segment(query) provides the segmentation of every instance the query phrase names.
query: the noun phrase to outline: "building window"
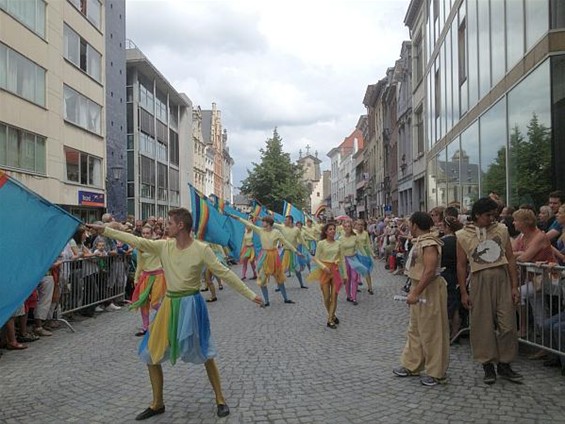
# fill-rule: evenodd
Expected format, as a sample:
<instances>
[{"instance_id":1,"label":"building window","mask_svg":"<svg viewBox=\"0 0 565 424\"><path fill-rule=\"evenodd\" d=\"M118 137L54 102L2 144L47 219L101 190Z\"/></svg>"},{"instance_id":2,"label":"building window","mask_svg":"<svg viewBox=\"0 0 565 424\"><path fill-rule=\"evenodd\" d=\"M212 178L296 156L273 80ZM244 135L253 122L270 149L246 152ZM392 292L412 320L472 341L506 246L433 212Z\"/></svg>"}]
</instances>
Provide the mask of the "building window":
<instances>
[{"instance_id":1,"label":"building window","mask_svg":"<svg viewBox=\"0 0 565 424\"><path fill-rule=\"evenodd\" d=\"M44 0L0 0L0 8L20 22L41 37L45 39L45 15L46 5Z\"/></svg>"},{"instance_id":2,"label":"building window","mask_svg":"<svg viewBox=\"0 0 565 424\"><path fill-rule=\"evenodd\" d=\"M64 119L80 127L97 134L101 134L101 115L102 107L86 97L80 94L68 86L64 85Z\"/></svg>"},{"instance_id":3,"label":"building window","mask_svg":"<svg viewBox=\"0 0 565 424\"><path fill-rule=\"evenodd\" d=\"M67 181L89 186L102 187L102 161L101 159L79 151L66 147L64 148L66 163L66 177Z\"/></svg>"},{"instance_id":4,"label":"building window","mask_svg":"<svg viewBox=\"0 0 565 424\"><path fill-rule=\"evenodd\" d=\"M148 112L142 108L138 108L138 121L139 129L145 133L151 136L155 137L155 124L153 116Z\"/></svg>"},{"instance_id":5,"label":"building window","mask_svg":"<svg viewBox=\"0 0 565 424\"><path fill-rule=\"evenodd\" d=\"M23 98L41 106L45 106L45 79L46 71L25 57L15 51L0 43L0 87Z\"/></svg>"},{"instance_id":6,"label":"building window","mask_svg":"<svg viewBox=\"0 0 565 424\"><path fill-rule=\"evenodd\" d=\"M141 181L141 197L153 199L155 196L155 163L153 160L140 155Z\"/></svg>"},{"instance_id":7,"label":"building window","mask_svg":"<svg viewBox=\"0 0 565 424\"><path fill-rule=\"evenodd\" d=\"M168 123L168 117L166 101L161 99L160 99L158 95L155 100L155 116L159 119L164 123Z\"/></svg>"},{"instance_id":8,"label":"building window","mask_svg":"<svg viewBox=\"0 0 565 424\"><path fill-rule=\"evenodd\" d=\"M66 24L64 26L64 54L65 58L97 81L101 82L101 60L102 56L89 44Z\"/></svg>"},{"instance_id":9,"label":"building window","mask_svg":"<svg viewBox=\"0 0 565 424\"><path fill-rule=\"evenodd\" d=\"M155 205L150 203L141 202L141 219L145 220L149 218L150 216L154 216L155 214Z\"/></svg>"},{"instance_id":10,"label":"building window","mask_svg":"<svg viewBox=\"0 0 565 424\"><path fill-rule=\"evenodd\" d=\"M169 173L170 195L170 203L177 206L180 205L180 188L179 175L179 171L174 169L169 169ZM201 177L202 182L205 180Z\"/></svg>"},{"instance_id":11,"label":"building window","mask_svg":"<svg viewBox=\"0 0 565 424\"><path fill-rule=\"evenodd\" d=\"M422 38L421 33L416 40L414 46L414 64L415 68L414 72L416 81L418 83L420 82L423 76L423 69L424 63L422 42Z\"/></svg>"},{"instance_id":12,"label":"building window","mask_svg":"<svg viewBox=\"0 0 565 424\"><path fill-rule=\"evenodd\" d=\"M155 106L155 101L152 89L147 88L149 82L145 83L145 86L140 80L139 87L139 105L153 115Z\"/></svg>"},{"instance_id":13,"label":"building window","mask_svg":"<svg viewBox=\"0 0 565 424\"><path fill-rule=\"evenodd\" d=\"M46 149L45 144L46 138L41 136L30 133L20 129L8 126L4 124L0 124L0 166L8 167L40 174L45 174L46 170Z\"/></svg>"},{"instance_id":14,"label":"building window","mask_svg":"<svg viewBox=\"0 0 565 424\"><path fill-rule=\"evenodd\" d=\"M438 70L435 73L435 118L439 118L441 114L442 104L441 88L440 69L436 69Z\"/></svg>"},{"instance_id":15,"label":"building window","mask_svg":"<svg viewBox=\"0 0 565 424\"><path fill-rule=\"evenodd\" d=\"M179 157L180 159L179 150L179 141L178 134L172 130L171 129L169 133L170 135L169 140L170 152L169 150L170 158L170 163L178 166L179 164Z\"/></svg>"},{"instance_id":16,"label":"building window","mask_svg":"<svg viewBox=\"0 0 565 424\"><path fill-rule=\"evenodd\" d=\"M84 16L97 28L100 29L101 25L101 10L102 6L99 0L69 0L70 3Z\"/></svg>"},{"instance_id":17,"label":"building window","mask_svg":"<svg viewBox=\"0 0 565 424\"><path fill-rule=\"evenodd\" d=\"M167 162L168 160L168 149L166 145L162 143L158 142L157 143L157 159L163 162Z\"/></svg>"},{"instance_id":18,"label":"building window","mask_svg":"<svg viewBox=\"0 0 565 424\"><path fill-rule=\"evenodd\" d=\"M417 154L419 155L424 153L424 132L423 111L421 105L419 109L415 112L416 130L417 150Z\"/></svg>"},{"instance_id":19,"label":"building window","mask_svg":"<svg viewBox=\"0 0 565 424\"><path fill-rule=\"evenodd\" d=\"M168 201L168 178L167 165L159 163L157 165L158 169L157 176L157 199L161 201Z\"/></svg>"},{"instance_id":20,"label":"building window","mask_svg":"<svg viewBox=\"0 0 565 424\"><path fill-rule=\"evenodd\" d=\"M139 132L139 148L140 152L152 158L156 157L155 156L156 144L156 140L142 132Z\"/></svg>"},{"instance_id":21,"label":"building window","mask_svg":"<svg viewBox=\"0 0 565 424\"><path fill-rule=\"evenodd\" d=\"M459 82L459 86L466 81L467 77L466 54L467 56L466 47L466 20L463 20L459 27L458 32L458 64Z\"/></svg>"}]
</instances>

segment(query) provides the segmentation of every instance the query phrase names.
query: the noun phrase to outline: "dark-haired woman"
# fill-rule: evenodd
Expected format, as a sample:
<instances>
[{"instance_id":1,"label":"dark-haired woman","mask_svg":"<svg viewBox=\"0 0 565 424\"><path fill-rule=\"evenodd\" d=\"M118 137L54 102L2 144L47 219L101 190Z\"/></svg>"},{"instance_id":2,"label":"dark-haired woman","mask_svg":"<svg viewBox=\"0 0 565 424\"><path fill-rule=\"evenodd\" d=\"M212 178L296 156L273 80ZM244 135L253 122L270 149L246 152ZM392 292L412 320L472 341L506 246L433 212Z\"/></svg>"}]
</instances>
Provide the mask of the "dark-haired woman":
<instances>
[{"instance_id":1,"label":"dark-haired woman","mask_svg":"<svg viewBox=\"0 0 565 424\"><path fill-rule=\"evenodd\" d=\"M447 312L447 292L446 283L441 274L440 261L443 242L431 231L434 223L430 215L424 212L415 212L410 218L410 230L413 237L413 246L408 256L406 267L406 272L412 283L410 292L407 297L407 302L410 306L410 319L407 334L407 340L401 356L401 366L392 370L398 377L418 376L423 370L425 374L419 379L424 386L434 386L445 381L445 375L449 360L449 334Z\"/></svg>"},{"instance_id":2,"label":"dark-haired woman","mask_svg":"<svg viewBox=\"0 0 565 424\"><path fill-rule=\"evenodd\" d=\"M321 239L317 244L316 253L314 257L314 261L318 266L307 278L308 281L319 280L324 304L327 311L327 327L336 329L340 321L336 316L337 300L339 292L344 281L348 281L345 271L344 257L340 242L335 240L336 230L335 224L331 223L324 226L321 233Z\"/></svg>"},{"instance_id":3,"label":"dark-haired woman","mask_svg":"<svg viewBox=\"0 0 565 424\"><path fill-rule=\"evenodd\" d=\"M471 330L470 339L474 359L483 365L485 384L493 384L496 380L495 364L497 364L498 375L513 382L521 382L522 376L511 369L510 364L515 357L518 350L515 307L520 299L518 288L516 264L507 227L496 220L499 204L491 198L486 197L477 200L472 206L470 223L456 233L457 241L457 272L462 304L466 308L471 310L470 321ZM466 285L468 263L470 267L470 293L468 293Z\"/></svg>"}]
</instances>

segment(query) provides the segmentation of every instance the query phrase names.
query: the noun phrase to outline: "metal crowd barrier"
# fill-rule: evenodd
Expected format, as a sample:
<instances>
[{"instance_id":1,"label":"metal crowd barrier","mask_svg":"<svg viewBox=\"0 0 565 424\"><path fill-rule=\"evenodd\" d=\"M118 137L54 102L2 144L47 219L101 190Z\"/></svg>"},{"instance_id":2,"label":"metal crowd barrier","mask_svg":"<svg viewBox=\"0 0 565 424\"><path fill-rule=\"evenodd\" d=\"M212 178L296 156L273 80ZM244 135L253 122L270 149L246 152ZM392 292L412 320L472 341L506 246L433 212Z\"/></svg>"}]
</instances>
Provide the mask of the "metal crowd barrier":
<instances>
[{"instance_id":1,"label":"metal crowd barrier","mask_svg":"<svg viewBox=\"0 0 565 424\"><path fill-rule=\"evenodd\" d=\"M518 284L520 295L520 303L517 311L519 339L521 343L539 348L558 355L565 355L565 266L554 266L538 263L518 263ZM472 330L467 327L461 329L451 340L451 344L464 334Z\"/></svg>"},{"instance_id":2,"label":"metal crowd barrier","mask_svg":"<svg viewBox=\"0 0 565 424\"><path fill-rule=\"evenodd\" d=\"M71 314L78 312L87 315L93 315L96 307L117 299L125 299L125 294L129 268L130 255L111 255L104 257L93 257L82 259L63 261L59 269L59 284L61 288L61 294L56 319L64 322L70 329L74 331L67 319Z\"/></svg>"},{"instance_id":3,"label":"metal crowd barrier","mask_svg":"<svg viewBox=\"0 0 565 424\"><path fill-rule=\"evenodd\" d=\"M565 354L565 266L550 266L546 264L532 263L518 263L518 269L519 285L521 300L518 312L520 342L529 345L560 355Z\"/></svg>"}]
</instances>

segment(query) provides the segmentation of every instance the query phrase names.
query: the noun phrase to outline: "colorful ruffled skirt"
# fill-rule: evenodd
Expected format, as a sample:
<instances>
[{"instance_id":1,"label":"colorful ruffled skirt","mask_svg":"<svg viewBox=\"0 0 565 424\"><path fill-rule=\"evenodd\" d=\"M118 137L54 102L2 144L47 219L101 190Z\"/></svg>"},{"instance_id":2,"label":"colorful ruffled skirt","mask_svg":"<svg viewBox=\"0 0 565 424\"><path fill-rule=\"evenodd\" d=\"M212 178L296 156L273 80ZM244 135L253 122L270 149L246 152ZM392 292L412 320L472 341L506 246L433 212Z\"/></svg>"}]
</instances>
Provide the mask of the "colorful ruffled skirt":
<instances>
[{"instance_id":1,"label":"colorful ruffled skirt","mask_svg":"<svg viewBox=\"0 0 565 424\"><path fill-rule=\"evenodd\" d=\"M174 365L178 359L189 363L201 364L216 356L216 350L210 330L210 323L206 304L198 289L182 292L172 292L168 291L148 330L140 344L138 353L140 358L148 364L158 364L168 360Z\"/></svg>"},{"instance_id":2,"label":"colorful ruffled skirt","mask_svg":"<svg viewBox=\"0 0 565 424\"><path fill-rule=\"evenodd\" d=\"M297 255L292 251L287 249L283 249L282 253L280 254L280 258L282 266L283 271L289 270L290 271L297 271L301 269L301 266L298 255Z\"/></svg>"},{"instance_id":3,"label":"colorful ruffled skirt","mask_svg":"<svg viewBox=\"0 0 565 424\"><path fill-rule=\"evenodd\" d=\"M359 254L356 254L351 256L345 256L345 261L347 269L348 275L352 271L358 275L364 277L370 274L369 264L367 262L367 258L372 263L371 258L366 257Z\"/></svg>"},{"instance_id":4,"label":"colorful ruffled skirt","mask_svg":"<svg viewBox=\"0 0 565 424\"><path fill-rule=\"evenodd\" d=\"M158 309L159 306L166 293L166 284L164 272L161 268L153 271L142 271L139 276L137 284L132 295L130 309L145 308Z\"/></svg>"},{"instance_id":5,"label":"colorful ruffled skirt","mask_svg":"<svg viewBox=\"0 0 565 424\"><path fill-rule=\"evenodd\" d=\"M243 246L243 247L240 254L240 262L242 263L246 260L250 262L254 261L256 257L255 249L253 245L249 245L251 246Z\"/></svg>"},{"instance_id":6,"label":"colorful ruffled skirt","mask_svg":"<svg viewBox=\"0 0 565 424\"><path fill-rule=\"evenodd\" d=\"M306 240L307 247L309 251L309 253L313 256L315 255L316 251L317 244L316 240Z\"/></svg>"},{"instance_id":7,"label":"colorful ruffled skirt","mask_svg":"<svg viewBox=\"0 0 565 424\"><path fill-rule=\"evenodd\" d=\"M310 253L307 248L303 245L302 244L298 245L297 249L303 256L301 257L297 255L295 255L299 264L301 269L302 269L306 266L310 266L311 261L311 257Z\"/></svg>"},{"instance_id":8,"label":"colorful ruffled skirt","mask_svg":"<svg viewBox=\"0 0 565 424\"><path fill-rule=\"evenodd\" d=\"M330 269L330 274L326 273L323 269L315 265L312 270L312 272L305 278L309 282L318 281L322 284L332 284L336 292L339 292L343 284L343 279L342 279L339 267L336 263L328 262L324 262L322 263Z\"/></svg>"},{"instance_id":9,"label":"colorful ruffled skirt","mask_svg":"<svg viewBox=\"0 0 565 424\"><path fill-rule=\"evenodd\" d=\"M258 259L257 268L260 277L258 281L259 285L264 284L270 276L274 276L278 284L282 284L285 280L285 276L283 270L280 258L278 254L277 249L262 249Z\"/></svg>"}]
</instances>

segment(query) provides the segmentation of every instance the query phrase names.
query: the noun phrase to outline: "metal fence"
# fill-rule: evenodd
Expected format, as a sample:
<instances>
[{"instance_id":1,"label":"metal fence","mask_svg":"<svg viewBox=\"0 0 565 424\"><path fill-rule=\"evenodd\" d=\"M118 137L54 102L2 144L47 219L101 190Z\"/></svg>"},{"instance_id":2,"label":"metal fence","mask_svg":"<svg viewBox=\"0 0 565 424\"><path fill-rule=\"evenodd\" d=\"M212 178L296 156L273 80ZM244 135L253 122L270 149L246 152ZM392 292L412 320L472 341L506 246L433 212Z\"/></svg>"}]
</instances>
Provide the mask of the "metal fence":
<instances>
[{"instance_id":1,"label":"metal fence","mask_svg":"<svg viewBox=\"0 0 565 424\"><path fill-rule=\"evenodd\" d=\"M125 300L125 295L130 265L130 255L113 255L102 257L95 257L66 261L61 264L59 270L59 283L61 290L58 312L58 319L66 322L65 317L75 312L79 312L89 315L93 314L97 305L101 306L115 300Z\"/></svg>"},{"instance_id":2,"label":"metal fence","mask_svg":"<svg viewBox=\"0 0 565 424\"><path fill-rule=\"evenodd\" d=\"M527 263L519 263L519 284L521 300L518 313L519 321L520 342L562 355L565 353L565 267L559 266L549 266L545 264Z\"/></svg>"}]
</instances>

